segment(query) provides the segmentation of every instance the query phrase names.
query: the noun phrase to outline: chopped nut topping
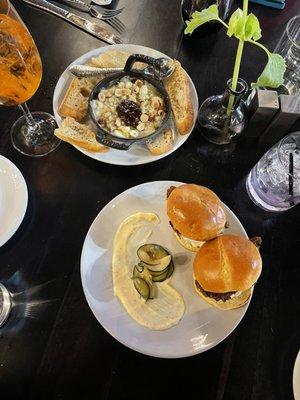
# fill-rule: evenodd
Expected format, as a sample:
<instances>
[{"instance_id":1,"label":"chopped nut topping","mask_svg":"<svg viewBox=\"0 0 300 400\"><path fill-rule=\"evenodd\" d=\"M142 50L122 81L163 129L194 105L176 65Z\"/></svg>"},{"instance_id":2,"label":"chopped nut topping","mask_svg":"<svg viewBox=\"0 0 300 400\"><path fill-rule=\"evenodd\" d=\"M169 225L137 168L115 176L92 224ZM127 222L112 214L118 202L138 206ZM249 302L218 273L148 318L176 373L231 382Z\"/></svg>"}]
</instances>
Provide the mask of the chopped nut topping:
<instances>
[{"instance_id":1,"label":"chopped nut topping","mask_svg":"<svg viewBox=\"0 0 300 400\"><path fill-rule=\"evenodd\" d=\"M149 136L152 133L160 126L166 116L166 112L164 100L154 86L148 82L141 79L133 80L129 77L125 76L117 83L107 88L103 88L98 95L98 99L92 101L92 105L96 118L104 128L119 137L132 138Z\"/></svg>"}]
</instances>

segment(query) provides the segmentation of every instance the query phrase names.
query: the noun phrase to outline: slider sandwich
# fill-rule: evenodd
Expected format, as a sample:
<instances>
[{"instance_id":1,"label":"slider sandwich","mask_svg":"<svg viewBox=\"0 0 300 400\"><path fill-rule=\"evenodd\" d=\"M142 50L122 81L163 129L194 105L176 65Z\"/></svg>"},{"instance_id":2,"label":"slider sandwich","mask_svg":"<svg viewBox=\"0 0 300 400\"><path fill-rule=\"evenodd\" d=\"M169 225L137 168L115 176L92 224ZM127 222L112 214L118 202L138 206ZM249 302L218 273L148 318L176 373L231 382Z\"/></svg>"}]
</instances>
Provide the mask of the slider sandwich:
<instances>
[{"instance_id":1,"label":"slider sandwich","mask_svg":"<svg viewBox=\"0 0 300 400\"><path fill-rule=\"evenodd\" d=\"M262 267L262 260L257 246L250 240L244 237L235 235L222 235L204 244L197 253L193 265L193 272L195 288L200 297L210 304L221 309L227 310L237 308L245 304L251 296L253 286L257 281L261 273Z\"/></svg>"},{"instance_id":2,"label":"slider sandwich","mask_svg":"<svg viewBox=\"0 0 300 400\"><path fill-rule=\"evenodd\" d=\"M205 187L194 184L184 184L178 187L172 187L168 190L167 197L167 212L171 226L180 244L187 249L195 252L207 241L213 239L222 233L224 229L226 221L226 217L219 198L213 191Z\"/></svg>"}]
</instances>

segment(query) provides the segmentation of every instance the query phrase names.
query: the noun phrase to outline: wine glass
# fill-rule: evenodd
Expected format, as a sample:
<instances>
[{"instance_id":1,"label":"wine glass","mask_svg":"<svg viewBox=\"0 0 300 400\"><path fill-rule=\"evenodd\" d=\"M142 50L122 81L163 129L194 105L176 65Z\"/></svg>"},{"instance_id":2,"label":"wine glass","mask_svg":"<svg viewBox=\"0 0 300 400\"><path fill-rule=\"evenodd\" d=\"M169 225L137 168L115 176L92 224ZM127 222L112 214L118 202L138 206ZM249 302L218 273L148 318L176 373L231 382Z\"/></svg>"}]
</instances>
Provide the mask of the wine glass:
<instances>
[{"instance_id":1,"label":"wine glass","mask_svg":"<svg viewBox=\"0 0 300 400\"><path fill-rule=\"evenodd\" d=\"M5 286L0 283L0 328L6 321L10 313L12 305L12 301L10 293L6 288Z\"/></svg>"},{"instance_id":2,"label":"wine glass","mask_svg":"<svg viewBox=\"0 0 300 400\"><path fill-rule=\"evenodd\" d=\"M17 105L24 114L13 125L11 129L11 137L12 143L16 150L26 155L34 157L39 157L47 154L54 150L60 144L60 140L54 135L54 131L56 124L53 116L45 112L30 112L26 103L35 93L40 84L42 76L42 66L41 59L33 39L14 7L10 4L8 0L0 0L0 105L5 106L13 106Z\"/></svg>"}]
</instances>

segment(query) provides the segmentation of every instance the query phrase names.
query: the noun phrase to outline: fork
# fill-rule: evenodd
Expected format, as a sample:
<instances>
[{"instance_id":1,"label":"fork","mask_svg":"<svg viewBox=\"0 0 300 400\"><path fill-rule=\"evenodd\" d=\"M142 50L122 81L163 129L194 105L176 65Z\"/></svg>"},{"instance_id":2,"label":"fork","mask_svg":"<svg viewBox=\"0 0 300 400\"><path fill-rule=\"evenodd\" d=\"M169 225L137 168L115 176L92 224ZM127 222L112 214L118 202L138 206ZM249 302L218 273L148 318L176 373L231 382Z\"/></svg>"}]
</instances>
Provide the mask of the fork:
<instances>
[{"instance_id":1,"label":"fork","mask_svg":"<svg viewBox=\"0 0 300 400\"><path fill-rule=\"evenodd\" d=\"M101 12L97 11L96 7L87 4L81 0L59 0L62 2L80 11L87 12L92 16L103 21L110 24L114 28L120 32L124 31L125 27L123 23L116 17L122 12L124 8L109 10L111 9L106 9Z\"/></svg>"},{"instance_id":2,"label":"fork","mask_svg":"<svg viewBox=\"0 0 300 400\"><path fill-rule=\"evenodd\" d=\"M59 0L63 3L80 11L87 12L93 17L97 18L103 21L107 22L112 20L123 11L124 7L116 10L104 10L100 12L96 10L96 7L93 7L90 3L89 5L84 2L85 1L79 0ZM114 21L115 25L119 27L120 28L125 26L120 22L122 21Z\"/></svg>"}]
</instances>

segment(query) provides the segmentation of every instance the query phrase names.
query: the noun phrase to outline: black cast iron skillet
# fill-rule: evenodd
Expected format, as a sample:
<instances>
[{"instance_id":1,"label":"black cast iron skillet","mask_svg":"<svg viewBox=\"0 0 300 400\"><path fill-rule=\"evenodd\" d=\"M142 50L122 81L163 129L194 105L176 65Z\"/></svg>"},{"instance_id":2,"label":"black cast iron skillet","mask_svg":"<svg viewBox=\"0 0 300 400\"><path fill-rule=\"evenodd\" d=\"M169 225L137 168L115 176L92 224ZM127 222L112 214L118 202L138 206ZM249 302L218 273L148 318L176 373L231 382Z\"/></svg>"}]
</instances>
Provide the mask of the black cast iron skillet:
<instances>
[{"instance_id":1,"label":"black cast iron skillet","mask_svg":"<svg viewBox=\"0 0 300 400\"><path fill-rule=\"evenodd\" d=\"M89 111L91 118L97 127L96 140L102 144L109 147L121 150L128 150L133 143L143 143L158 136L167 127L171 113L171 109L169 97L165 89L160 81L147 75L141 71L131 69L135 62L139 61L153 66L157 69L159 69L160 65L155 58L139 54L133 54L128 59L124 68L124 72L119 73L109 76L98 83L94 88L89 98ZM128 139L114 136L108 131L107 131L99 124L95 115L91 104L92 100L96 100L100 91L105 88L105 89L117 83L124 75L134 79L141 79L146 81L153 85L158 90L164 101L166 114L164 119L158 129L151 134L145 137Z\"/></svg>"}]
</instances>

